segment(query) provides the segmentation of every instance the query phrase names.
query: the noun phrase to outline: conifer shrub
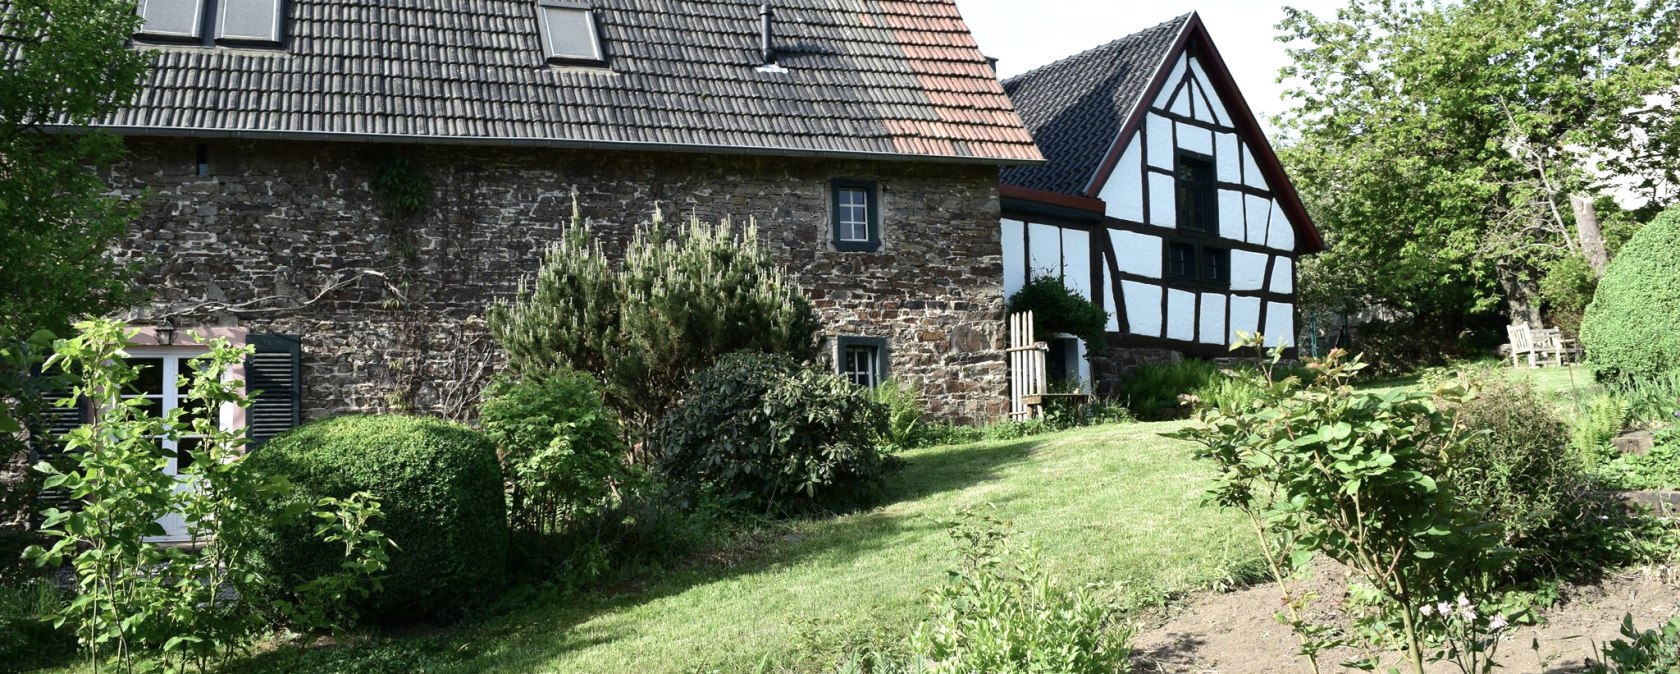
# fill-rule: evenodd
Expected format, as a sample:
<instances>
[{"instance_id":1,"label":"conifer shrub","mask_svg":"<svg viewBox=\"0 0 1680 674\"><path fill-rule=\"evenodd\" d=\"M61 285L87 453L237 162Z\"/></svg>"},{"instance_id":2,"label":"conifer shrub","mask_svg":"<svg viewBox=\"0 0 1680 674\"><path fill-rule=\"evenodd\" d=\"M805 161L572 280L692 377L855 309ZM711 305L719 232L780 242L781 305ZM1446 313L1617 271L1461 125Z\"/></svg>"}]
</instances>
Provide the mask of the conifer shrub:
<instances>
[{"instance_id":1,"label":"conifer shrub","mask_svg":"<svg viewBox=\"0 0 1680 674\"><path fill-rule=\"evenodd\" d=\"M607 402L633 430L647 430L676 402L693 374L711 365L720 355L742 349L785 354L801 362L815 356L817 323L813 307L798 284L773 259L752 224L738 230L726 219L716 225L693 219L681 227L668 228L656 211L652 225L637 232L621 260L610 260L590 227L574 212L573 222L558 243L551 247L535 280L511 302L497 303L488 314L489 327L508 354L508 370L518 378L572 370L591 374L604 385Z\"/></svg>"},{"instance_id":2,"label":"conifer shrub","mask_svg":"<svg viewBox=\"0 0 1680 674\"><path fill-rule=\"evenodd\" d=\"M1625 245L1606 271L1583 318L1580 338L1587 353L1587 362L1600 378L1628 382L1652 378L1680 369L1680 282L1680 266L1675 263L1675 253L1680 250L1680 206L1668 209L1643 228Z\"/></svg>"},{"instance_id":3,"label":"conifer shrub","mask_svg":"<svg viewBox=\"0 0 1680 674\"><path fill-rule=\"evenodd\" d=\"M377 619L448 618L473 605L502 584L506 571L508 541L502 481L494 445L483 435L468 428L436 419L393 415L343 416L308 424L272 440L249 455L248 463L268 474L285 478L295 488L283 499L258 506L280 510L366 491L383 506L382 529L394 544L382 588L356 606L364 616ZM332 554L332 545L313 535L314 522L280 521L257 533L263 575L277 588L290 588L330 572L340 555Z\"/></svg>"}]
</instances>

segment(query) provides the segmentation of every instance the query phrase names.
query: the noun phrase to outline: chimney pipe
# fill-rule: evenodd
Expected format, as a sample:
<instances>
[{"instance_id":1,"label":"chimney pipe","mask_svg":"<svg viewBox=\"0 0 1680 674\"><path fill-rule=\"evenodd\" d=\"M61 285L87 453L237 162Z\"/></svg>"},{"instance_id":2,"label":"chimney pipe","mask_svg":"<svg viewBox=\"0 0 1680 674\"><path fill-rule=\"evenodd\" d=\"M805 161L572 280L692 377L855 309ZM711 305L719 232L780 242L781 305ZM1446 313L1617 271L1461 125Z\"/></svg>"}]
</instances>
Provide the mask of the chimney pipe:
<instances>
[{"instance_id":1,"label":"chimney pipe","mask_svg":"<svg viewBox=\"0 0 1680 674\"><path fill-rule=\"evenodd\" d=\"M774 64L776 55L772 45L772 27L773 13L768 2L760 5L759 13L761 28L761 42L760 46L762 63L766 65Z\"/></svg>"}]
</instances>

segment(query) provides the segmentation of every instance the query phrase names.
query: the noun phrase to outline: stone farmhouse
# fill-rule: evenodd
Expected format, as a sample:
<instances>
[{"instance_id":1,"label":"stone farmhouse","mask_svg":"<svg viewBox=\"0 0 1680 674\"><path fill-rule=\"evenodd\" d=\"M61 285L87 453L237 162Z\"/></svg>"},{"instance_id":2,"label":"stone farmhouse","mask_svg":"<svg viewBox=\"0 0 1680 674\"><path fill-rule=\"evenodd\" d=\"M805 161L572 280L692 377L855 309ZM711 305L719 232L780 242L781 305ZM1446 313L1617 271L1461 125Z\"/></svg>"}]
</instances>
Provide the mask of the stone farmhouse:
<instances>
[{"instance_id":1,"label":"stone farmhouse","mask_svg":"<svg viewBox=\"0 0 1680 674\"><path fill-rule=\"evenodd\" d=\"M1323 242L1198 15L1190 14L1010 79L1003 83L1049 162L1004 168L1001 189L1004 291L1007 295L1039 275L1058 275L1067 286L1109 311L1108 344L1086 345L1070 337L1052 345L1049 361L1051 377L1095 383L1097 391L1111 393L1125 368L1138 362L1186 356L1223 357L1239 331L1264 333L1270 343L1293 344L1297 330L1295 260L1323 248Z\"/></svg>"},{"instance_id":2,"label":"stone farmhouse","mask_svg":"<svg viewBox=\"0 0 1680 674\"><path fill-rule=\"evenodd\" d=\"M996 419L1005 405L1003 249L997 237L999 169L1042 163L1041 155L951 0L781 0L764 9L756 1L562 0L144 0L134 48L156 53L156 67L137 102L99 125L126 138L131 158L107 171L112 188L143 206L122 253L144 262L152 302L127 316L141 332L135 354L158 365L146 393L170 407L180 386L179 369L214 334L258 349L243 375L263 394L244 422L257 442L310 419L348 412L405 410L465 415L499 358L480 317L494 300L513 296L577 209L619 246L659 207L672 219L756 219L759 232L805 287L820 310L831 366L862 384L898 377L924 387L937 415L958 420ZM411 212L392 205L399 196L424 202Z\"/></svg>"}]
</instances>

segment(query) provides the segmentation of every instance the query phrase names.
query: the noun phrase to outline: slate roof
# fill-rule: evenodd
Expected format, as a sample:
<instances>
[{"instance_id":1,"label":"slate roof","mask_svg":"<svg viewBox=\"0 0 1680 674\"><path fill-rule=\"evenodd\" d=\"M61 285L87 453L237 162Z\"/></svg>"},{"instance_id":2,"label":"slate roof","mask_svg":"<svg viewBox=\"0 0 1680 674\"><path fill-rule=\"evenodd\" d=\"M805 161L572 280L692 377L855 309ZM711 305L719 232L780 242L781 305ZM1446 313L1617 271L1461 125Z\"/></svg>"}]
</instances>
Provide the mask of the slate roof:
<instances>
[{"instance_id":1,"label":"slate roof","mask_svg":"<svg viewBox=\"0 0 1680 674\"><path fill-rule=\"evenodd\" d=\"M1040 165L1005 168L1002 173L1002 183L1070 195L1082 195L1100 164L1179 36L1193 15L1186 15L1009 79L1002 83L1049 162Z\"/></svg>"},{"instance_id":2,"label":"slate roof","mask_svg":"<svg viewBox=\"0 0 1680 674\"><path fill-rule=\"evenodd\" d=\"M158 64L134 105L104 123L120 133L195 136L279 137L724 151L766 154L873 156L1016 164L1043 160L951 0L773 0L779 58L788 73L758 73L758 0L595 0L608 70L547 66L541 52L533 0L288 0L287 45L275 51L181 46L155 48Z\"/></svg>"}]
</instances>

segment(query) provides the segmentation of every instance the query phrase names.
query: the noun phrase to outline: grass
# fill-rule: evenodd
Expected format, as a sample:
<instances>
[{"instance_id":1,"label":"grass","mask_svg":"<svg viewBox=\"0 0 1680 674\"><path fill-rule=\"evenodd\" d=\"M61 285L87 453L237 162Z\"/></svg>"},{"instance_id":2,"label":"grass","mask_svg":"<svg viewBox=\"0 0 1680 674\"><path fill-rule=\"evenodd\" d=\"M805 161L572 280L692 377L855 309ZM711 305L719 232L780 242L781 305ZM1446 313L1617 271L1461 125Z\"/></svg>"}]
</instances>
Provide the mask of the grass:
<instances>
[{"instance_id":1,"label":"grass","mask_svg":"<svg viewBox=\"0 0 1680 674\"><path fill-rule=\"evenodd\" d=\"M1093 427L1027 439L932 448L908 453L909 465L889 486L889 504L868 512L785 525L726 564L705 563L633 585L572 600L536 595L515 602L521 607L472 625L445 632L311 649L282 649L254 659L239 669L254 672L597 672L816 671L845 644L873 634L892 638L910 631L926 614L926 592L940 583L952 556L941 520L958 508L991 505L995 515L1013 520L1017 535L1039 546L1053 573L1069 584L1095 583L1099 599L1124 608L1150 604L1177 593L1253 578L1259 561L1236 517L1200 504L1211 469L1191 459L1189 445L1157 435L1178 427L1176 422Z\"/></svg>"}]
</instances>

